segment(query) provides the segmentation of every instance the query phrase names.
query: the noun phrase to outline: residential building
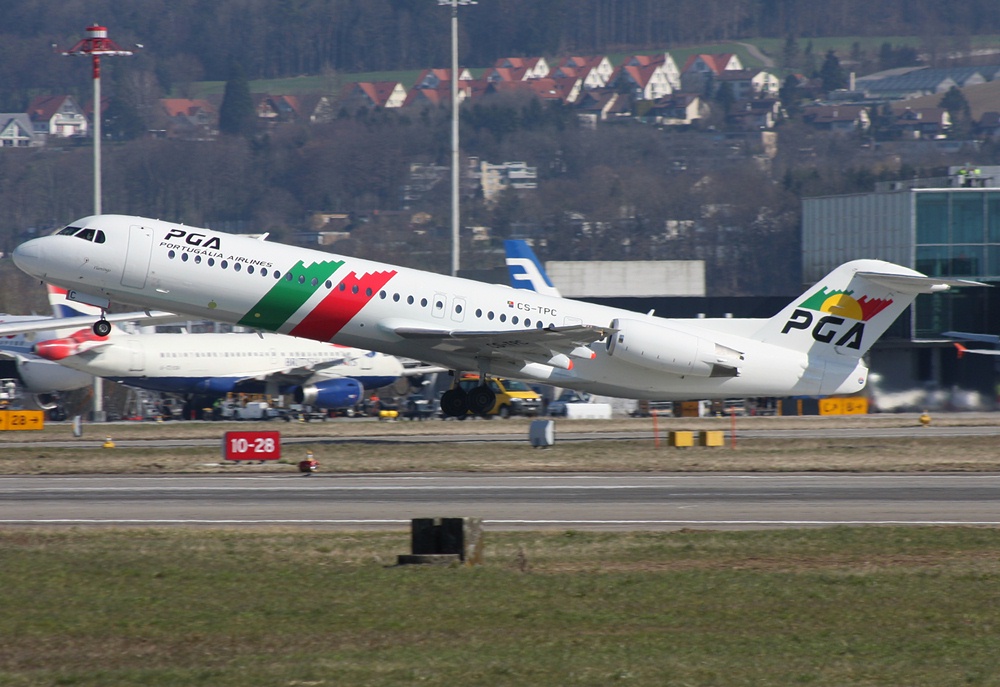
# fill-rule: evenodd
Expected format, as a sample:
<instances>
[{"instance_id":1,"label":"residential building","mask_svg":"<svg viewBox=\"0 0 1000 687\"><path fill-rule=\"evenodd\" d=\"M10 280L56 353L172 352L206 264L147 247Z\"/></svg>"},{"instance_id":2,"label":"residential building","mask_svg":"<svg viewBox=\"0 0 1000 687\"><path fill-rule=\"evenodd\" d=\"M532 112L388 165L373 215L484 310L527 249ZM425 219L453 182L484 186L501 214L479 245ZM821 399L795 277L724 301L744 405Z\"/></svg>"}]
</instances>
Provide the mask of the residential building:
<instances>
[{"instance_id":1,"label":"residential building","mask_svg":"<svg viewBox=\"0 0 1000 687\"><path fill-rule=\"evenodd\" d=\"M378 82L355 82L345 86L340 104L353 112L360 108L382 108L387 109L400 107L406 102L407 92L401 81L382 81Z\"/></svg>"},{"instance_id":2,"label":"residential building","mask_svg":"<svg viewBox=\"0 0 1000 687\"><path fill-rule=\"evenodd\" d=\"M652 64L644 66L634 66L626 65L618 68L612 78L610 82L617 85L623 84L629 87L635 100L656 100L674 92L662 64Z\"/></svg>"},{"instance_id":3,"label":"residential building","mask_svg":"<svg viewBox=\"0 0 1000 687\"><path fill-rule=\"evenodd\" d=\"M492 68L499 69L504 69L523 72L525 79L538 79L547 77L550 73L550 67L543 57L507 57L497 59Z\"/></svg>"},{"instance_id":4,"label":"residential building","mask_svg":"<svg viewBox=\"0 0 1000 687\"><path fill-rule=\"evenodd\" d=\"M65 138L83 136L87 136L89 131L89 122L83 110L72 96L64 95L36 96L30 103L27 113L32 123L34 134L43 138L48 136Z\"/></svg>"},{"instance_id":5,"label":"residential building","mask_svg":"<svg viewBox=\"0 0 1000 687\"><path fill-rule=\"evenodd\" d=\"M507 189L522 190L533 190L537 188L537 168L529 166L524 161L508 162L497 164L492 164L474 157L469 157L469 176L473 179L478 180L484 199L489 203L495 202L501 193Z\"/></svg>"},{"instance_id":6,"label":"residential building","mask_svg":"<svg viewBox=\"0 0 1000 687\"><path fill-rule=\"evenodd\" d=\"M551 75L555 77L570 77L582 79L584 89L602 88L607 85L615 70L609 59L604 56L573 56L563 58L552 72Z\"/></svg>"},{"instance_id":7,"label":"residential building","mask_svg":"<svg viewBox=\"0 0 1000 687\"><path fill-rule=\"evenodd\" d=\"M841 134L850 134L870 129L871 122L868 107L861 105L853 105L839 104L837 105L816 105L803 108L803 121L818 130Z\"/></svg>"},{"instance_id":8,"label":"residential building","mask_svg":"<svg viewBox=\"0 0 1000 687\"><path fill-rule=\"evenodd\" d=\"M217 134L218 114L216 109L208 100L201 99L167 98L159 101L168 118L167 136L171 138L199 139L212 138Z\"/></svg>"},{"instance_id":9,"label":"residential building","mask_svg":"<svg viewBox=\"0 0 1000 687\"><path fill-rule=\"evenodd\" d=\"M42 141L36 138L30 117L24 113L0 113L0 148L24 148L35 147L43 145Z\"/></svg>"}]
</instances>

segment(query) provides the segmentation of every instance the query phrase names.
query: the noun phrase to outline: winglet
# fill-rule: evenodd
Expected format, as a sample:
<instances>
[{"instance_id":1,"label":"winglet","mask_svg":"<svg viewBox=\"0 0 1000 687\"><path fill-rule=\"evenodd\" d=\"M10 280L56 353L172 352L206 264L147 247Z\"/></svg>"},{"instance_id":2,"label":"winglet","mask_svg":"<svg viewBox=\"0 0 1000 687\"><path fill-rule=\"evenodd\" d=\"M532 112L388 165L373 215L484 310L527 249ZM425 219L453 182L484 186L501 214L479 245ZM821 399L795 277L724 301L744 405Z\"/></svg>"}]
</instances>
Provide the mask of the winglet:
<instances>
[{"instance_id":1,"label":"winglet","mask_svg":"<svg viewBox=\"0 0 1000 687\"><path fill-rule=\"evenodd\" d=\"M957 351L957 358L962 359L964 355L967 351L966 347L960 343L956 342L952 342Z\"/></svg>"}]
</instances>

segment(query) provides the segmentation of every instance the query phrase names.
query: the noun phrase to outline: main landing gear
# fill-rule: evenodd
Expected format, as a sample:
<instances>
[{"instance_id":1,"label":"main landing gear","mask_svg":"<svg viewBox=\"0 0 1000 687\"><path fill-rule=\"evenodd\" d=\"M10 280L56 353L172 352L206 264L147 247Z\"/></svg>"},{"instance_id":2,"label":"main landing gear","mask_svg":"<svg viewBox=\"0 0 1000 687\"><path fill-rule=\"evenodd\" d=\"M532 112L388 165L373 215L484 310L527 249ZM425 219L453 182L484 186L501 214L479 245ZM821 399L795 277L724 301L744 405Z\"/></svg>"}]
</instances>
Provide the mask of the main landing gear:
<instances>
[{"instance_id":1,"label":"main landing gear","mask_svg":"<svg viewBox=\"0 0 1000 687\"><path fill-rule=\"evenodd\" d=\"M481 376L479 385L472 387L467 390L461 386L456 386L443 394L440 403L442 413L447 417L465 418L469 412L478 415L485 415L492 409L496 401L496 394L486 383L485 376Z\"/></svg>"}]
</instances>

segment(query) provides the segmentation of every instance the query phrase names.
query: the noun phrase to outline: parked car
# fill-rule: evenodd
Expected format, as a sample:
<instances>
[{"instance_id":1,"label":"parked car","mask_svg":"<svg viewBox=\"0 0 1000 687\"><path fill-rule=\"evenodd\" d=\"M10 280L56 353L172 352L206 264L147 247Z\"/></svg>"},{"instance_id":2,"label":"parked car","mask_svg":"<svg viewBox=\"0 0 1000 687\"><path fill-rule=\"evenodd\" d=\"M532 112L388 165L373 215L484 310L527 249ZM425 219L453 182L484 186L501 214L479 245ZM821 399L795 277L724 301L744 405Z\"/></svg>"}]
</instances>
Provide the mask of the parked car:
<instances>
[{"instance_id":1,"label":"parked car","mask_svg":"<svg viewBox=\"0 0 1000 687\"><path fill-rule=\"evenodd\" d=\"M438 410L436 400L423 393L415 393L407 397L402 405L401 413L402 417L411 420L423 420L434 417Z\"/></svg>"},{"instance_id":2,"label":"parked car","mask_svg":"<svg viewBox=\"0 0 1000 687\"><path fill-rule=\"evenodd\" d=\"M484 415L488 417L495 416L506 417L517 415L533 417L540 414L542 401L541 396L526 384L518 380L502 378L490 378L488 384L496 395L496 400L493 408ZM459 383L467 392L479 385L479 374L464 374Z\"/></svg>"},{"instance_id":3,"label":"parked car","mask_svg":"<svg viewBox=\"0 0 1000 687\"><path fill-rule=\"evenodd\" d=\"M589 403L591 398L590 394L567 389L562 391L558 398L550 402L548 406L548 415L559 417L567 415L567 404L584 403Z\"/></svg>"}]
</instances>

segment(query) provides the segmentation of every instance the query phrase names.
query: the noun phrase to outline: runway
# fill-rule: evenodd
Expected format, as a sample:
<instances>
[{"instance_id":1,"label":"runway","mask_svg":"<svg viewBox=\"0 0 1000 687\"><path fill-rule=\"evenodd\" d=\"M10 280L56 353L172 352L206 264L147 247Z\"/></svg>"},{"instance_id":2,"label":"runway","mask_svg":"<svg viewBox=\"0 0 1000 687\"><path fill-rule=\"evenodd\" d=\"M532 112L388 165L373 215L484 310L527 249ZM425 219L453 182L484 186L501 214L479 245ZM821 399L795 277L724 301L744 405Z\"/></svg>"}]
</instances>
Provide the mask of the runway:
<instances>
[{"instance_id":1,"label":"runway","mask_svg":"<svg viewBox=\"0 0 1000 687\"><path fill-rule=\"evenodd\" d=\"M479 474L188 476L37 476L0 478L0 526L143 526L296 527L342 529L405 529L414 517L480 517L490 529L669 530L683 528L747 529L849 525L955 525L1000 526L1000 474L851 474L811 473L801 474Z\"/></svg>"}]
</instances>

